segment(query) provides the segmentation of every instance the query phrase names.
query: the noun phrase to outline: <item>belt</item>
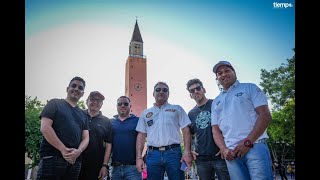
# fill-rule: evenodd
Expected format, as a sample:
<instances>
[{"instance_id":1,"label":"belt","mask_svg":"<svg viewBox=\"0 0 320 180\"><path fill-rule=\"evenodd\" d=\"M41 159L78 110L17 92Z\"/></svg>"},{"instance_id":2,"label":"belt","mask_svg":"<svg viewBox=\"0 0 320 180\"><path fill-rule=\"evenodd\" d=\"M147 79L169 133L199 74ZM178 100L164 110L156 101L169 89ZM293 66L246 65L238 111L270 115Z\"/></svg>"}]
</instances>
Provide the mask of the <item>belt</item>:
<instances>
[{"instance_id":1,"label":"belt","mask_svg":"<svg viewBox=\"0 0 320 180\"><path fill-rule=\"evenodd\" d=\"M172 144L170 145L158 147L150 146L148 147L150 151L151 150L156 150L163 151L178 147L180 147L180 144Z\"/></svg>"},{"instance_id":2,"label":"belt","mask_svg":"<svg viewBox=\"0 0 320 180\"><path fill-rule=\"evenodd\" d=\"M113 162L110 164L114 167L121 166L132 165L136 165L136 163L134 162L129 163L127 162Z\"/></svg>"}]
</instances>

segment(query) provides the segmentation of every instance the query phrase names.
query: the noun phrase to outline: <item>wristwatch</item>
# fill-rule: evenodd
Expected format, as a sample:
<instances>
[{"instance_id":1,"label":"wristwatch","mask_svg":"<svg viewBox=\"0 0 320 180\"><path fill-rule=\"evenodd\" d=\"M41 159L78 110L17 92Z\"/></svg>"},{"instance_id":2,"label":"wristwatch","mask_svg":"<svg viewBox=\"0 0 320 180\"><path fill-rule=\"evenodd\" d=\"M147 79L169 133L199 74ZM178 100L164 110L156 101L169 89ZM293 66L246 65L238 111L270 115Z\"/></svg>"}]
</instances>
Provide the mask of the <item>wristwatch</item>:
<instances>
[{"instance_id":1,"label":"wristwatch","mask_svg":"<svg viewBox=\"0 0 320 180\"><path fill-rule=\"evenodd\" d=\"M253 143L250 141L252 140L250 140L246 138L245 138L243 142L246 147L248 147L252 148L253 147Z\"/></svg>"}]
</instances>

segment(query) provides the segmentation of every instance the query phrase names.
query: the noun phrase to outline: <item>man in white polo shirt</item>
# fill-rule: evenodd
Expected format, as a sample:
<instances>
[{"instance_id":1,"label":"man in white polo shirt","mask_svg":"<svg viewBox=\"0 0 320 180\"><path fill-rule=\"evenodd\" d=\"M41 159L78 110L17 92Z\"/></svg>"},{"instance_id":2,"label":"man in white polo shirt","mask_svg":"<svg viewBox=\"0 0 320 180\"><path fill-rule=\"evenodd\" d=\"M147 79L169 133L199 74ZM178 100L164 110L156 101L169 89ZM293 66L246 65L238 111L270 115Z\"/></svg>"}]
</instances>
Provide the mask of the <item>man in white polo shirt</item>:
<instances>
[{"instance_id":1,"label":"man in white polo shirt","mask_svg":"<svg viewBox=\"0 0 320 180\"><path fill-rule=\"evenodd\" d=\"M168 104L169 90L168 85L164 82L158 82L154 87L153 95L155 99L154 107L144 110L139 119L136 129L138 132L136 148L137 157L136 166L141 173L144 165L141 155L147 136L147 142L148 150L146 160L148 179L157 180L163 180L165 171L167 174L169 179L176 180L185 180L184 173L181 169L180 171L181 162L185 161L189 168L192 164L191 149L191 138L190 131L188 126L191 122L184 109L179 105ZM184 145L184 151L183 156L180 145L182 141L180 132L180 128L182 130Z\"/></svg>"},{"instance_id":2,"label":"man in white polo shirt","mask_svg":"<svg viewBox=\"0 0 320 180\"><path fill-rule=\"evenodd\" d=\"M266 130L268 125L272 119L268 106L267 97L257 85L250 83L241 83L237 80L236 73L232 65L226 61L220 61L213 67L213 71L216 75L216 78L218 82L222 87L220 94L216 97L212 107L211 122L214 140L220 149L222 154L226 160L231 179L243 180L254 179L272 180L272 162L269 150L266 141L268 137Z\"/></svg>"}]
</instances>

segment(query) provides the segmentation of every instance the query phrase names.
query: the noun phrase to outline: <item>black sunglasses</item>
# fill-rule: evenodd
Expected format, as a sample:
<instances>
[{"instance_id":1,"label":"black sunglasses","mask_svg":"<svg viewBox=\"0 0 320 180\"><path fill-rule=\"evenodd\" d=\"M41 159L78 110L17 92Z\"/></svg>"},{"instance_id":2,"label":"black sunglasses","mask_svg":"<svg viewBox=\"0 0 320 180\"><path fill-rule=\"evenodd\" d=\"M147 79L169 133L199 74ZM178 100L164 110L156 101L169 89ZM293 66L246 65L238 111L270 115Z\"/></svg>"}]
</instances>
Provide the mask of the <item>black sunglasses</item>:
<instances>
[{"instance_id":1,"label":"black sunglasses","mask_svg":"<svg viewBox=\"0 0 320 180\"><path fill-rule=\"evenodd\" d=\"M121 103L117 103L117 106L123 106L121 105L127 106L130 104L127 102L123 102Z\"/></svg>"},{"instance_id":2,"label":"black sunglasses","mask_svg":"<svg viewBox=\"0 0 320 180\"><path fill-rule=\"evenodd\" d=\"M82 91L83 89L84 91L84 87L76 84L72 84L70 87L74 88L78 87L78 89Z\"/></svg>"},{"instance_id":3,"label":"black sunglasses","mask_svg":"<svg viewBox=\"0 0 320 180\"><path fill-rule=\"evenodd\" d=\"M197 88L189 89L190 94L191 93L195 93L195 90L199 91L203 88L200 86L195 87Z\"/></svg>"},{"instance_id":4,"label":"black sunglasses","mask_svg":"<svg viewBox=\"0 0 320 180\"><path fill-rule=\"evenodd\" d=\"M168 88L156 88L155 90L156 92L160 92L162 89L162 92L166 92L165 93L169 91Z\"/></svg>"}]
</instances>

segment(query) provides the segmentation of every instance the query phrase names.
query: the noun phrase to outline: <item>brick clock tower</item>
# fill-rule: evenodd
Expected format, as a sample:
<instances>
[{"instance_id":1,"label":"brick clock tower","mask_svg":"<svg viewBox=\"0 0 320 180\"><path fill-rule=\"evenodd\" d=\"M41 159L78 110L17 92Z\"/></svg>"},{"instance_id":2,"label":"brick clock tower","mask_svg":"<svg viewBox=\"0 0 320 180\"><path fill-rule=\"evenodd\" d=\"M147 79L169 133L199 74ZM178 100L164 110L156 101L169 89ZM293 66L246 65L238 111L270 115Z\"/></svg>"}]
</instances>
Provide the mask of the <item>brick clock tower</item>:
<instances>
[{"instance_id":1,"label":"brick clock tower","mask_svg":"<svg viewBox=\"0 0 320 180\"><path fill-rule=\"evenodd\" d=\"M130 98L132 107L131 110L131 114L138 116L147 108L147 81L146 62L146 58L143 54L143 42L138 25L137 20L136 21L134 30L129 47L129 55L126 62L125 81L125 94Z\"/></svg>"}]
</instances>

